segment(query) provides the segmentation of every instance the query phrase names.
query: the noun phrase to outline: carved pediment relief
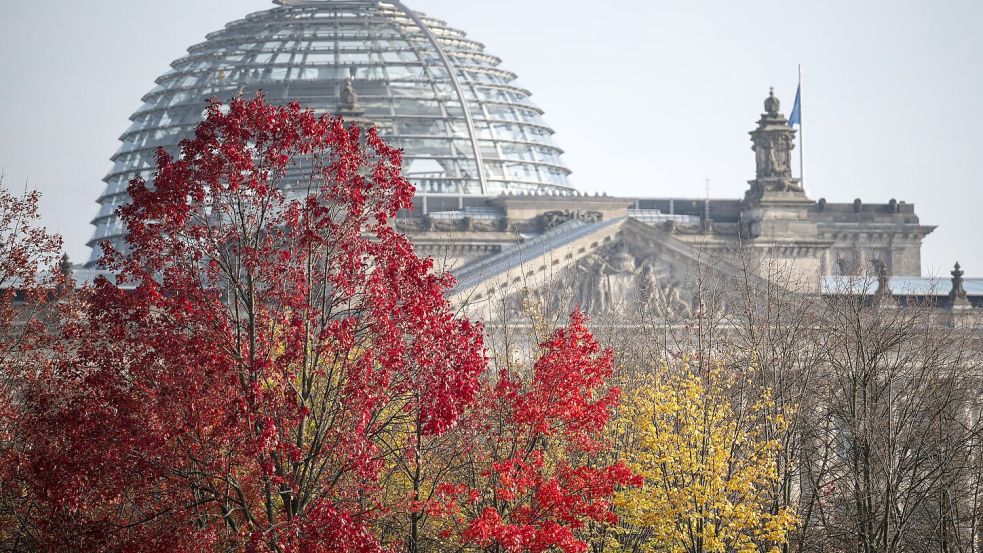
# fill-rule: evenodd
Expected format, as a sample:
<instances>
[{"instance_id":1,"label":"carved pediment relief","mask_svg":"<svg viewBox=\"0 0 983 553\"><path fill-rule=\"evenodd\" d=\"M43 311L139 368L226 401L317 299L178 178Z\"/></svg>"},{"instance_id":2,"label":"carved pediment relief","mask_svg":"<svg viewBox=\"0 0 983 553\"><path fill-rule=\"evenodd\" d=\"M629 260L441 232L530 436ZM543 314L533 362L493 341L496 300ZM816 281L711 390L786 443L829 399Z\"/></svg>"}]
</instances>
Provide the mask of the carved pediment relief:
<instances>
[{"instance_id":1,"label":"carved pediment relief","mask_svg":"<svg viewBox=\"0 0 983 553\"><path fill-rule=\"evenodd\" d=\"M577 306L589 314L596 323L643 323L656 319L681 323L710 308L715 313L725 309L724 303L712 297L734 285L733 278L739 271L735 266L654 227L631 219L622 219L572 227L569 232L558 234L548 240L516 246L514 250L507 249L489 261L466 268L459 275L459 286L454 292L453 301L486 320L499 320L503 317L521 316L529 305L539 305L545 312L567 314Z\"/></svg>"},{"instance_id":2,"label":"carved pediment relief","mask_svg":"<svg viewBox=\"0 0 983 553\"><path fill-rule=\"evenodd\" d=\"M626 317L644 313L672 318L684 318L690 315L695 295L686 285L686 269L658 256L621 241L588 254L560 271L541 286L534 289L525 288L506 303L509 310L518 310L534 296L538 303L562 312L568 312L578 306L597 321L610 317Z\"/></svg>"}]
</instances>

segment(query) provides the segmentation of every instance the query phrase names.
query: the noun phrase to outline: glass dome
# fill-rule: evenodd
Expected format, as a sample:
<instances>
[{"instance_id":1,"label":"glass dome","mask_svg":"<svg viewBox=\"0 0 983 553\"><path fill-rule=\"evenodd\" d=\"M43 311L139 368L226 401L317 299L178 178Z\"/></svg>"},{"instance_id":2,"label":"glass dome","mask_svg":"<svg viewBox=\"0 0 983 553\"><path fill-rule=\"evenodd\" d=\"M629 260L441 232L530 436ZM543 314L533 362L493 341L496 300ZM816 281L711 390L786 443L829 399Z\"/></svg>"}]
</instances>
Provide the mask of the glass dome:
<instances>
[{"instance_id":1,"label":"glass dome","mask_svg":"<svg viewBox=\"0 0 983 553\"><path fill-rule=\"evenodd\" d=\"M144 105L131 116L132 124L121 137L122 145L115 155L94 225L92 262L99 256L98 242L121 239L123 229L114 211L127 200L126 183L137 173L149 178L157 146L173 149L201 118L205 100L214 96L224 100L240 92L248 97L261 89L272 102L296 101L317 111L343 114L374 123L391 143L405 149L405 172L422 196L492 196L508 193L569 194L568 172L552 139L553 131L542 120L542 111L529 100L530 92L515 84L516 75L500 67L501 60L485 51L484 46L441 21L410 10L398 1L364 0L275 0L279 7L247 16L210 35L175 62L143 99Z\"/></svg>"}]
</instances>

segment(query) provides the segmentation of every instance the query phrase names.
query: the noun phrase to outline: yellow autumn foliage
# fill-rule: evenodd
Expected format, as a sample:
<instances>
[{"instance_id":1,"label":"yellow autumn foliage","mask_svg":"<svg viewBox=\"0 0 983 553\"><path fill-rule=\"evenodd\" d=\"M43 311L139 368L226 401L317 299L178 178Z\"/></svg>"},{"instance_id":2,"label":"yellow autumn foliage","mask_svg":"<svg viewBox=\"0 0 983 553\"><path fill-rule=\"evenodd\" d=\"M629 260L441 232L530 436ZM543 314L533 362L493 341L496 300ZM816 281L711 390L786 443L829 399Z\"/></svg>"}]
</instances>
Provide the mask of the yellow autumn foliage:
<instances>
[{"instance_id":1,"label":"yellow autumn foliage","mask_svg":"<svg viewBox=\"0 0 983 553\"><path fill-rule=\"evenodd\" d=\"M644 477L645 486L621 492L615 501L621 522L612 549L618 551L690 553L719 552L758 552L778 549L796 523L794 514L785 508L776 509L770 490L778 477L774 453L780 444L764 436L766 425L782 427L785 421L767 418L771 401L767 393L758 399L734 392L739 388L718 369L699 374L684 363L679 367L664 366L627 392L614 429L631 468Z\"/></svg>"}]
</instances>

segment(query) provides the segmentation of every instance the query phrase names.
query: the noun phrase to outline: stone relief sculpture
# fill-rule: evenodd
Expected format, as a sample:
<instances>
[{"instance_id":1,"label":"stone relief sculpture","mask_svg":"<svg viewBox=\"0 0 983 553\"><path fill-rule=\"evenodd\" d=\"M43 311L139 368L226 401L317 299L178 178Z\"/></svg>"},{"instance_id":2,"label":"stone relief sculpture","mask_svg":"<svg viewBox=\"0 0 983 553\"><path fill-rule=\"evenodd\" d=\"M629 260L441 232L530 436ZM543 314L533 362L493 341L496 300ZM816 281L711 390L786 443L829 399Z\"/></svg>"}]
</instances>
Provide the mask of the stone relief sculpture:
<instances>
[{"instance_id":1,"label":"stone relief sculpture","mask_svg":"<svg viewBox=\"0 0 983 553\"><path fill-rule=\"evenodd\" d=\"M756 155L756 172L759 177L770 177L775 176L772 167L772 163L773 151L770 146L770 138L763 136L759 140L754 146L754 150Z\"/></svg>"},{"instance_id":2,"label":"stone relief sculpture","mask_svg":"<svg viewBox=\"0 0 983 553\"><path fill-rule=\"evenodd\" d=\"M586 313L602 312L609 308L611 300L611 294L608 286L606 264L598 254L591 254L575 265L575 281L580 283L576 295L576 301Z\"/></svg>"},{"instance_id":3,"label":"stone relief sculpture","mask_svg":"<svg viewBox=\"0 0 983 553\"><path fill-rule=\"evenodd\" d=\"M776 131L768 130L760 133L756 138L754 149L756 156L756 173L759 178L786 178L791 176L791 158L792 142L791 137L782 128Z\"/></svg>"},{"instance_id":4,"label":"stone relief sculpture","mask_svg":"<svg viewBox=\"0 0 983 553\"><path fill-rule=\"evenodd\" d=\"M409 217L396 219L395 224L398 230L406 232L425 232L429 231L448 232L460 231L465 232L497 232L503 230L503 221L494 219L489 220L466 217L454 219L438 219L428 216L422 217Z\"/></svg>"},{"instance_id":5,"label":"stone relief sculpture","mask_svg":"<svg viewBox=\"0 0 983 553\"><path fill-rule=\"evenodd\" d=\"M644 307L650 310L659 311L670 317L681 317L688 316L691 311L690 303L683 299L683 293L678 281L674 278L672 268L667 265L661 265L654 259L644 261L638 275L638 281L639 299Z\"/></svg>"},{"instance_id":6,"label":"stone relief sculpture","mask_svg":"<svg viewBox=\"0 0 983 553\"><path fill-rule=\"evenodd\" d=\"M602 254L591 254L575 265L571 280L578 283L574 300L589 314L594 316L616 314L620 312L655 311L671 316L683 316L689 312L691 306L685 299L680 283L670 265L656 258L647 259L640 263L622 242Z\"/></svg>"},{"instance_id":7,"label":"stone relief sculpture","mask_svg":"<svg viewBox=\"0 0 983 553\"><path fill-rule=\"evenodd\" d=\"M597 323L649 320L658 322L686 320L694 316L700 302L696 285L688 280L690 268L666 259L660 254L638 255L628 244L619 241L589 253L542 280L525 280L522 286L505 291L502 308L508 316L521 318L528 315L530 300L550 314L567 314L578 306ZM711 292L708 301L716 316L727 312L730 308L724 296Z\"/></svg>"},{"instance_id":8,"label":"stone relief sculpture","mask_svg":"<svg viewBox=\"0 0 983 553\"><path fill-rule=\"evenodd\" d=\"M540 215L543 231L549 230L559 225L572 220L580 220L589 223L595 223L602 220L603 214L597 211L573 210L563 210L559 211L550 211Z\"/></svg>"},{"instance_id":9,"label":"stone relief sculpture","mask_svg":"<svg viewBox=\"0 0 983 553\"><path fill-rule=\"evenodd\" d=\"M773 138L769 154L770 167L773 176L785 177L791 175L790 157L791 145L788 135L778 135Z\"/></svg>"}]
</instances>

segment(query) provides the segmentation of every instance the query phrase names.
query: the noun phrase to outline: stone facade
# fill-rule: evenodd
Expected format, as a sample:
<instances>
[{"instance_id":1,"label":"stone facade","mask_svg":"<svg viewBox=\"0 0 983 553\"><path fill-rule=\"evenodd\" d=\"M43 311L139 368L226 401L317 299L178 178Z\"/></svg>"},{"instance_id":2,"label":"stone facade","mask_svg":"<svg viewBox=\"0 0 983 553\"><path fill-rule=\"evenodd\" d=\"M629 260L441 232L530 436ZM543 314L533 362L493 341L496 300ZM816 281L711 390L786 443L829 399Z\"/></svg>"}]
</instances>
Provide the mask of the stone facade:
<instances>
[{"instance_id":1,"label":"stone facade","mask_svg":"<svg viewBox=\"0 0 983 553\"><path fill-rule=\"evenodd\" d=\"M665 296L663 303L681 308L691 299L677 286L696 266L714 258L713 270L727 272L726 255L740 249L789 269L808 290L829 292L837 279L883 275L913 283L921 278L921 244L935 227L921 224L912 204L894 200L880 204L865 204L859 199L842 204L808 198L800 180L791 176L796 133L780 110L780 101L771 93L765 101L763 114L750 134L757 170L743 199L621 198L583 194L502 196L491 198L430 195L418 195L413 212L402 213L396 226L410 235L420 252L434 257L459 277L456 300L473 302L497 294L560 282L588 311L603 312L622 301L643 301L656 291ZM983 281L964 279L971 284L966 303L983 302Z\"/></svg>"}]
</instances>

